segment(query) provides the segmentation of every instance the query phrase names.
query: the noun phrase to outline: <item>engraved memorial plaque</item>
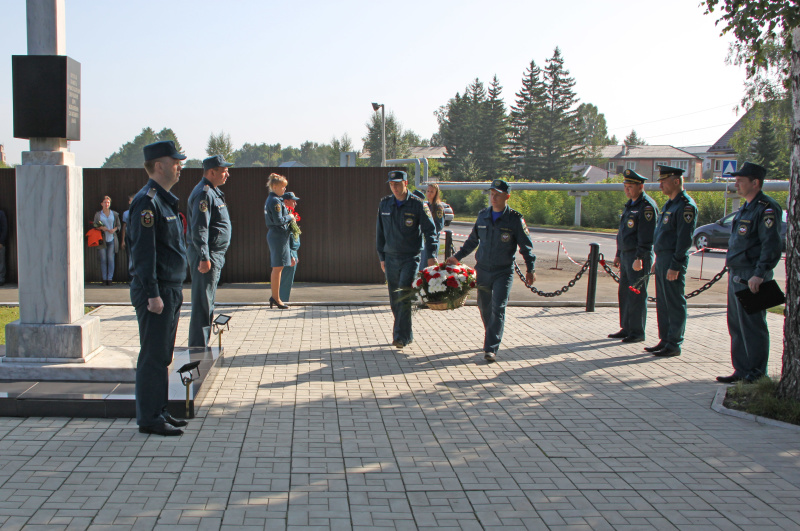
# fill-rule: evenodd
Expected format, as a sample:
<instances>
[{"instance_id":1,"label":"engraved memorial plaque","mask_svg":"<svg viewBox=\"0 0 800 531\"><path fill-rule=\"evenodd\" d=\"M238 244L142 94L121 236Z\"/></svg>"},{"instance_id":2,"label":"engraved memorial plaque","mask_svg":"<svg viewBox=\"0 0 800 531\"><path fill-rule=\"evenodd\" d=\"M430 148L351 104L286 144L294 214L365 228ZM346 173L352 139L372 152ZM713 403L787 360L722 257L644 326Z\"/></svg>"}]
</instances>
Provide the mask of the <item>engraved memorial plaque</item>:
<instances>
[{"instance_id":1,"label":"engraved memorial plaque","mask_svg":"<svg viewBox=\"0 0 800 531\"><path fill-rule=\"evenodd\" d=\"M68 140L80 140L80 96L81 92L80 73L80 63L66 56L47 55L12 56L13 96L13 129L15 138L64 138Z\"/></svg>"}]
</instances>

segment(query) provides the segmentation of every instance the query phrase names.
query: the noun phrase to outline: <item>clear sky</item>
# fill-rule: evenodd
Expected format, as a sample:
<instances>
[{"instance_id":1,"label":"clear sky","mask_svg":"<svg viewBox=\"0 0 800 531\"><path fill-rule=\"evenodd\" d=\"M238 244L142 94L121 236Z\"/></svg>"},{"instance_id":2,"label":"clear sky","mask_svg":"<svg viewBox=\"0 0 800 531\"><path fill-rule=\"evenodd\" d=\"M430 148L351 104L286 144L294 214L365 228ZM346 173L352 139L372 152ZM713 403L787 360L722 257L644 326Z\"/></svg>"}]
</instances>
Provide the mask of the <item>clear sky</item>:
<instances>
[{"instance_id":1,"label":"clear sky","mask_svg":"<svg viewBox=\"0 0 800 531\"><path fill-rule=\"evenodd\" d=\"M507 106L512 104L525 70L532 59L541 67L559 46L581 102L594 103L605 116L611 133L621 141L633 127L647 143L680 146L712 144L738 119L733 109L741 98L744 70L724 63L731 37L720 37L715 16L704 15L698 0L608 0L538 1L407 0L403 2L362 1L188 0L66 0L66 53L82 64L82 141L72 143L78 166L95 167L145 127L174 129L189 158L204 158L208 134L225 130L237 148L246 142L297 145L307 140L323 143L346 132L360 150L373 100L386 105L405 127L426 138L438 130L434 112L478 76L487 86L494 74L499 77ZM12 136L11 56L27 54L25 0L4 0L0 9L3 30L0 34L0 140L13 164L29 144Z\"/></svg>"}]
</instances>

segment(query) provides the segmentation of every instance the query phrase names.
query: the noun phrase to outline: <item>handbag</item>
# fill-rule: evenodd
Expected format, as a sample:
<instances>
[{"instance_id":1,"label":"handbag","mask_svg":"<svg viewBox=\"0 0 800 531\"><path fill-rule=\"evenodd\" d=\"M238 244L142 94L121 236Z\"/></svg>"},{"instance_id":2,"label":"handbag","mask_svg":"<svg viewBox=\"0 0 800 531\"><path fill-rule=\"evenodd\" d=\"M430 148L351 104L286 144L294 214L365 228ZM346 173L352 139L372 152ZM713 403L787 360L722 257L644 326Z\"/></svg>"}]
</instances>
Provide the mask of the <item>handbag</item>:
<instances>
[{"instance_id":1,"label":"handbag","mask_svg":"<svg viewBox=\"0 0 800 531\"><path fill-rule=\"evenodd\" d=\"M753 314L784 303L786 297L777 283L774 279L761 284L757 293L753 293L750 289L744 289L740 291L736 291L735 294L747 314Z\"/></svg>"}]
</instances>

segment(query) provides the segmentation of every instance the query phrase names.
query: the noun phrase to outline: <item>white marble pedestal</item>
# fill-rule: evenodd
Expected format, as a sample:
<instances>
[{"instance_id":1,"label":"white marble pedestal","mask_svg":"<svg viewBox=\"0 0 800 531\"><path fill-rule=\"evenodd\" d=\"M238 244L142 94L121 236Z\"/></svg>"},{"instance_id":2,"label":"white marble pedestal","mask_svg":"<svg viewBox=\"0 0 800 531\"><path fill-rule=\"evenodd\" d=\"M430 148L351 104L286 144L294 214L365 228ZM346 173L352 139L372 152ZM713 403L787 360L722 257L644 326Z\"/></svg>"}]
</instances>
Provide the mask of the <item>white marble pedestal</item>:
<instances>
[{"instance_id":1,"label":"white marble pedestal","mask_svg":"<svg viewBox=\"0 0 800 531\"><path fill-rule=\"evenodd\" d=\"M22 153L22 164L16 167L17 232L18 252L20 319L6 326L6 361L18 359L31 362L42 360L74 360L83 363L100 348L99 337L100 320L95 316L84 316L83 194L82 169L74 165L74 154L66 151L66 142L56 139L53 151L31 151Z\"/></svg>"}]
</instances>

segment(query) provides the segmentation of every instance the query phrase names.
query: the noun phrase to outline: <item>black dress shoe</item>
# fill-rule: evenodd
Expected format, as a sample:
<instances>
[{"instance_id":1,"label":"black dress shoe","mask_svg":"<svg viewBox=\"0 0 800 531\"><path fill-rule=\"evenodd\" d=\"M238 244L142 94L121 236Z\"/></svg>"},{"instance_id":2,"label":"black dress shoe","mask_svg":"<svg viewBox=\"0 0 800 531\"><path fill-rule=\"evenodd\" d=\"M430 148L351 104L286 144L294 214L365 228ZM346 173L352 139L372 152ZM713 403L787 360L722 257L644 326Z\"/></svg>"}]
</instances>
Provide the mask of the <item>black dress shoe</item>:
<instances>
[{"instance_id":1,"label":"black dress shoe","mask_svg":"<svg viewBox=\"0 0 800 531\"><path fill-rule=\"evenodd\" d=\"M729 376L719 376L715 378L717 382L729 384L730 383L734 383L744 379L743 377L735 373Z\"/></svg>"},{"instance_id":2,"label":"black dress shoe","mask_svg":"<svg viewBox=\"0 0 800 531\"><path fill-rule=\"evenodd\" d=\"M610 334L606 337L616 339L622 339L628 337L628 333L623 330L620 330L620 331L616 333Z\"/></svg>"},{"instance_id":3,"label":"black dress shoe","mask_svg":"<svg viewBox=\"0 0 800 531\"><path fill-rule=\"evenodd\" d=\"M188 425L187 421L183 419L177 419L172 416L166 412L162 412L162 416L168 424L174 427L183 427Z\"/></svg>"},{"instance_id":4,"label":"black dress shoe","mask_svg":"<svg viewBox=\"0 0 800 531\"><path fill-rule=\"evenodd\" d=\"M658 351L662 349L666 346L666 343L662 341L658 341L660 342L656 345L652 347L645 347L644 350L652 353Z\"/></svg>"},{"instance_id":5,"label":"black dress shoe","mask_svg":"<svg viewBox=\"0 0 800 531\"><path fill-rule=\"evenodd\" d=\"M165 422L163 423L150 426L139 426L139 433L162 435L163 436L179 436L183 434L183 430L176 428Z\"/></svg>"},{"instance_id":6,"label":"black dress shoe","mask_svg":"<svg viewBox=\"0 0 800 531\"><path fill-rule=\"evenodd\" d=\"M669 347L669 346L654 352L653 353L654 356L663 357L673 357L680 356L681 352L680 348L676 347Z\"/></svg>"},{"instance_id":7,"label":"black dress shoe","mask_svg":"<svg viewBox=\"0 0 800 531\"><path fill-rule=\"evenodd\" d=\"M622 339L623 344L624 343L634 343L643 342L646 338L642 337L629 336Z\"/></svg>"}]
</instances>

